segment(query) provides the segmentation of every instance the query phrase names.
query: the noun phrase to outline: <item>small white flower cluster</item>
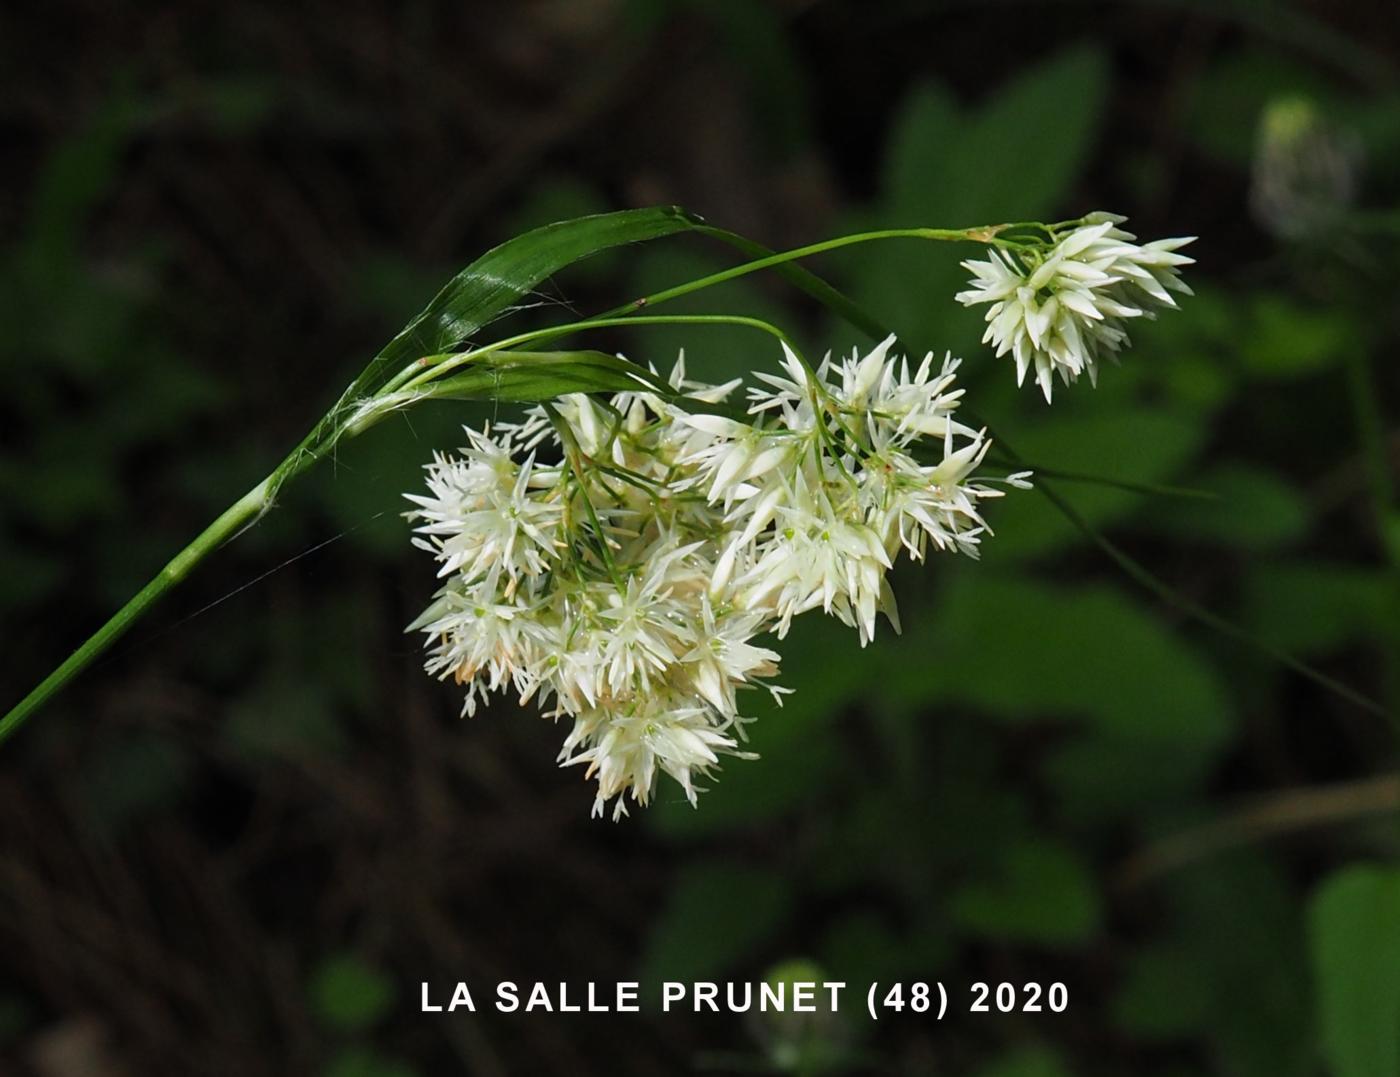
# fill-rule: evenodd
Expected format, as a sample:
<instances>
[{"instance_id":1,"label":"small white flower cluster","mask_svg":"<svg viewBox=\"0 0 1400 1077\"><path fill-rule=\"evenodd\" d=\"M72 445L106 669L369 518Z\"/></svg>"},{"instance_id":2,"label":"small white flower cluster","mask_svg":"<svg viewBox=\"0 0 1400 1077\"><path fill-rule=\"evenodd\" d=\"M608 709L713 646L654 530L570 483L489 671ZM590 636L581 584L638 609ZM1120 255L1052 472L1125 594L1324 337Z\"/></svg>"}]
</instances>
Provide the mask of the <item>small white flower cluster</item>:
<instances>
[{"instance_id":1,"label":"small white flower cluster","mask_svg":"<svg viewBox=\"0 0 1400 1077\"><path fill-rule=\"evenodd\" d=\"M895 601L885 576L902 548L917 560L930 548L974 554L985 528L978 503L1003 491L972 477L991 443L983 433L953 419L962 391L953 387L957 361L926 358L916 368L889 355L892 337L867 354L813 370L788 349L781 375L758 374L766 385L750 389L748 412L722 406L739 382L714 387L685 380L682 358L669 380L675 396L638 390L603 400L578 393L532 409L522 422L474 432L459 458L438 456L428 467L428 496L411 495L418 545L434 554L446 582L412 628L428 635L428 672L467 686L464 713L471 714L488 692L509 690L573 721L559 761L584 764L597 782L596 815L615 797L614 818L626 813L624 793L645 806L662 770L695 802L695 776L708 774L722 754L743 756L739 689L767 683L778 671L779 654L754 640L768 632L782 639L795 615L818 608L857 628L862 645L875 633L877 611L897 625ZM932 451L930 463L914 455L924 438ZM1002 481L1026 487L1026 474Z\"/></svg>"},{"instance_id":2,"label":"small white flower cluster","mask_svg":"<svg viewBox=\"0 0 1400 1077\"><path fill-rule=\"evenodd\" d=\"M993 344L999 357L1011 352L1016 365L1018 386L1031 366L1048 403L1051 399L1055 372L1067 385L1085 373L1096 384L1096 363L1105 358L1116 359L1116 353L1130 343L1125 326L1129 319L1155 316L1156 309L1177 307L1171 292L1192 293L1179 277L1178 268L1195 260L1175 252L1195 237L1173 238L1138 244L1134 235L1118 227L1127 218L1098 211L1050 245L1012 243L991 250L987 259L962 262L973 275L972 286L955 297L966 306L990 303L983 342Z\"/></svg>"}]
</instances>

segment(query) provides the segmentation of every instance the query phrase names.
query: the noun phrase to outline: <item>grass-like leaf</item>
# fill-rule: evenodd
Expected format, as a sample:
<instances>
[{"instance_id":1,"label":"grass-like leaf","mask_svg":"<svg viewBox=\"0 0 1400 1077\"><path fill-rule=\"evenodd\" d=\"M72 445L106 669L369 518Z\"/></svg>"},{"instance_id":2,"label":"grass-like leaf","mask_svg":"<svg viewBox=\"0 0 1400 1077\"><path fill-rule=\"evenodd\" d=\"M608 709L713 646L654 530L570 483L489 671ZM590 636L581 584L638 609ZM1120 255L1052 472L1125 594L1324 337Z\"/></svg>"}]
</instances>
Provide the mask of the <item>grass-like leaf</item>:
<instances>
[{"instance_id":1,"label":"grass-like leaf","mask_svg":"<svg viewBox=\"0 0 1400 1077\"><path fill-rule=\"evenodd\" d=\"M419 357L453 350L504 313L548 277L574 263L606 249L659 238L700 226L699 219L676 206L629 210L589 216L553 223L517 236L482 255L457 274L424 309L379 352L348 389L351 398L373 392L386 374Z\"/></svg>"}]
</instances>

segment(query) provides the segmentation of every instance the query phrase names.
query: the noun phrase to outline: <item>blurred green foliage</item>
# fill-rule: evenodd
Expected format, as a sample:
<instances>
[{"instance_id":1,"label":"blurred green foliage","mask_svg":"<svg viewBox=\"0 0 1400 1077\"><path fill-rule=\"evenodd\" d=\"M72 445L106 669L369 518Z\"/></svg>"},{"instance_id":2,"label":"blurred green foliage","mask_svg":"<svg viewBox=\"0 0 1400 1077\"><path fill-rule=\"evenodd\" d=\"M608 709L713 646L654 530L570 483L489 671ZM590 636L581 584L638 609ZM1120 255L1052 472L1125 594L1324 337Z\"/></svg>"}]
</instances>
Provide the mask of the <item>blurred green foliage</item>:
<instances>
[{"instance_id":1,"label":"blurred green foliage","mask_svg":"<svg viewBox=\"0 0 1400 1077\"><path fill-rule=\"evenodd\" d=\"M714 849L755 827L786 817L801 835L736 890L751 895L763 869L773 895L799 880L833 912L818 953L839 978L928 977L965 981L976 945L1046 954L1030 962L1085 982L1089 967L1047 955L1126 945L1105 1003L1119 1034L1150 1043L1199 1046L1203 1071L1257 1076L1317 1072L1318 1049L1336 1074L1396 1074L1400 1001L1393 996L1393 880L1375 874L1329 879L1314 900L1257 855L1234 854L1196 868L1158 895L1162 928L1144 933L1105 922L1105 850L1198 818L1222 766L1240 751L1241 713L1258 723L1278 691L1278 670L1253 670L1249 655L1174 623L1111 571L1060 583L1085 538L1043 499L1014 497L991 512L998 535L978 566L933 564L922 581L899 580L906 630L854 656L844 633L823 624L793 630L784 671L798 692L780 709L755 696L752 741L763 763L730 767L696 812L674 798L648 820L660 832ZM975 347L977 327L949 301L959 279L955 256L940 249L878 250L853 253L831 275L901 331L904 341L966 354L970 396L1026 459L1050 469L1139 483L1180 483L1212 498L1149 497L1104 485L1064 483L1086 520L1206 565L1208 603L1238 613L1260 637L1308 657L1395 636L1394 571L1362 547L1346 565L1301 556L1328 513L1304 487L1319 480L1318 425L1348 422L1339 382L1348 355L1380 355L1395 320L1366 317L1365 287L1349 294L1312 276L1353 273L1338 261L1293 279L1276 267L1255 287L1193 275L1201 294L1141 336L1130 361L1052 412L1005 389L1009 372ZM890 133L878 196L842 221L843 229L935 222L948 225L1063 213L1089 159L1109 91L1105 58L1094 48L1075 48L1013 77L983 104L967 107L935 83L912 90ZM1201 150L1248 166L1257 116L1275 92L1319 82L1253 54L1215 69L1196 86ZM691 976L693 952L723 957L736 935L728 922L692 913L711 898L712 876L680 874L644 964ZM1045 1046L1015 1051L986 1074L1120 1072ZM1302 904L1311 905L1316 951L1310 967L1303 948ZM872 886L884 895L882 914L853 913ZM1339 118L1369 110L1329 92ZM1393 131L1371 151L1393 153Z\"/></svg>"},{"instance_id":2,"label":"blurred green foliage","mask_svg":"<svg viewBox=\"0 0 1400 1077\"><path fill-rule=\"evenodd\" d=\"M386 1015L394 1001L394 986L382 973L354 955L342 954L326 958L315 971L310 986L310 991L317 1016L333 1027L352 1031L370 1026Z\"/></svg>"},{"instance_id":3,"label":"blurred green foliage","mask_svg":"<svg viewBox=\"0 0 1400 1077\"><path fill-rule=\"evenodd\" d=\"M1319 1015L1323 1051L1333 1071L1341 1077L1394 1072L1400 1068L1400 1028L1395 1018L1400 1009L1400 873L1392 867L1356 866L1335 873L1316 893L1310 907L1311 945L1319 983Z\"/></svg>"}]
</instances>

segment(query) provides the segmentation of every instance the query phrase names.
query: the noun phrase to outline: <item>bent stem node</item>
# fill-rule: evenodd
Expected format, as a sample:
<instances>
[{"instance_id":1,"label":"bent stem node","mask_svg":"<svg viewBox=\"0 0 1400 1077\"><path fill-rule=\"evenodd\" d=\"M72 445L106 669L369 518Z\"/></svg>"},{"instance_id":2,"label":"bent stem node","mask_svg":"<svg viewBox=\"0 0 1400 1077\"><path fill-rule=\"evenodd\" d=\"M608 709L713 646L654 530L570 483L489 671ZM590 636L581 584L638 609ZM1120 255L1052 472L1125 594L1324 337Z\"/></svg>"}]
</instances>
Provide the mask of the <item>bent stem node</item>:
<instances>
[{"instance_id":1,"label":"bent stem node","mask_svg":"<svg viewBox=\"0 0 1400 1077\"><path fill-rule=\"evenodd\" d=\"M279 474L275 471L227 509L194 540L169 561L166 566L87 640L0 720L0 742L12 735L27 718L80 672L104 653L163 595L186 577L200 561L255 521L269 507Z\"/></svg>"}]
</instances>

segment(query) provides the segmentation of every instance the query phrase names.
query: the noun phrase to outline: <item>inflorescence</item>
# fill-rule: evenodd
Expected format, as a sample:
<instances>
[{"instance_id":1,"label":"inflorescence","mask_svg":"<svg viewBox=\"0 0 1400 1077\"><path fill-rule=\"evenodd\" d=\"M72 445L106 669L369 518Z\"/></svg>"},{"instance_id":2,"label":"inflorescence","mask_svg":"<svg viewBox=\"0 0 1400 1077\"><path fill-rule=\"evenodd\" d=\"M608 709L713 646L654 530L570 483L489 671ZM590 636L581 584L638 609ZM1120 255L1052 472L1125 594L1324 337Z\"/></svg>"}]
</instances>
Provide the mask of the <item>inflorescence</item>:
<instances>
[{"instance_id":1,"label":"inflorescence","mask_svg":"<svg viewBox=\"0 0 1400 1077\"><path fill-rule=\"evenodd\" d=\"M919 561L931 550L975 556L988 529L980 503L1029 484L1027 472L992 479L978 474L991 443L985 431L958 421L957 359L927 355L917 365L892 354L893 336L867 353L812 368L785 343L781 373L757 373L745 406L728 402L741 382L712 385L686 379L683 355L665 384L658 378L609 399L577 392L530 408L522 420L469 431L460 456L437 455L427 469L429 493L414 496L415 544L434 554L443 586L411 628L427 635L427 671L465 686L464 714L472 715L491 692L510 693L572 723L559 756L562 765L581 764L598 783L593 814L626 815L626 797L646 806L665 771L694 804L698 787L725 755L746 758L742 696L763 687L780 700L779 655L767 642L782 641L796 615L819 609L856 629L862 646L873 638L880 613L898 630L898 614L887 574L902 551ZM967 305L990 303L986 340L1015 359L1019 383L1031 367L1048 402L1054 373L1070 384L1127 345L1126 322L1174 305L1185 238L1138 245L1113 214L1096 214L1064 225L1038 226L1040 239L993 238L988 260L964 262L975 280L957 299Z\"/></svg>"},{"instance_id":2,"label":"inflorescence","mask_svg":"<svg viewBox=\"0 0 1400 1077\"><path fill-rule=\"evenodd\" d=\"M897 625L897 609L885 576L902 549L918 560L930 549L975 555L986 529L978 505L1004 490L973 475L991 445L984 432L957 422L956 360L927 357L915 367L890 355L893 337L866 354L812 370L787 349L782 374L760 374L741 419L721 413L738 381L716 386L686 380L682 358L668 382L689 407L648 391L622 392L606 402L578 393L530 410L522 422L471 432L459 457L438 456L428 467L429 494L413 496L418 545L434 553L444 585L413 627L428 635L428 672L466 686L464 713L472 714L490 691L510 691L572 721L560 762L584 764L598 783L595 814L615 797L614 818L626 812L624 793L645 806L654 793L659 770L671 775L694 803L697 775L707 774L722 754L744 756L741 692L761 684L777 695L778 652L754 641L769 633L782 640L794 616L818 608L857 629L862 645L874 637L878 613ZM1028 485L1023 473L1002 482Z\"/></svg>"},{"instance_id":3,"label":"inflorescence","mask_svg":"<svg viewBox=\"0 0 1400 1077\"><path fill-rule=\"evenodd\" d=\"M1051 400L1055 373L1068 385L1084 373L1096 385L1098 361L1117 358L1117 353L1130 344L1125 323L1137 317L1153 318L1159 308L1177 308L1172 292L1191 294L1191 289L1179 279L1178 268L1195 260L1176 252L1195 237L1171 238L1139 245L1134 235L1118 227L1127 218L1101 212L1088 215L1062 236L1051 230L1053 244L1012 245L990 251L987 259L962 262L973 275L972 286L955 297L966 306L990 303L983 342L994 345L997 356L1013 355L1019 386L1031 366L1047 402Z\"/></svg>"}]
</instances>

